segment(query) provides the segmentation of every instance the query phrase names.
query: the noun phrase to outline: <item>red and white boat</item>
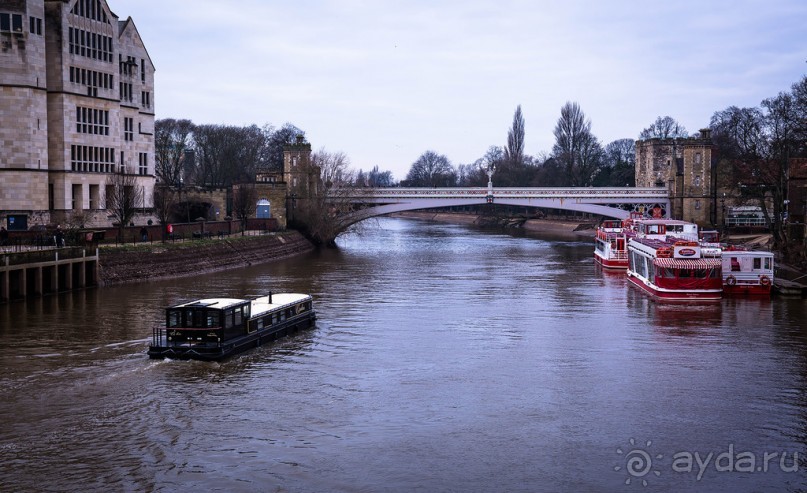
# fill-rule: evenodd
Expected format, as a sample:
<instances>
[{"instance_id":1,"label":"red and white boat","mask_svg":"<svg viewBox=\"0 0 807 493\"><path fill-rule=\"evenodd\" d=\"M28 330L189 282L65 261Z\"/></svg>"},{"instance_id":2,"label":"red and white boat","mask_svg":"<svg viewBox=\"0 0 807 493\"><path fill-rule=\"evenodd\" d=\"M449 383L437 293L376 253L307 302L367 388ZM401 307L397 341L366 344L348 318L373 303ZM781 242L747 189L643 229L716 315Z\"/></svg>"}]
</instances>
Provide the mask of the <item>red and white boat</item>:
<instances>
[{"instance_id":1,"label":"red and white boat","mask_svg":"<svg viewBox=\"0 0 807 493\"><path fill-rule=\"evenodd\" d=\"M596 232L594 255L595 260L605 269L622 270L627 269L628 265L626 231L621 220L606 220L599 225Z\"/></svg>"},{"instance_id":2,"label":"red and white boat","mask_svg":"<svg viewBox=\"0 0 807 493\"><path fill-rule=\"evenodd\" d=\"M774 255L770 252L739 249L732 247L725 247L722 252L723 291L729 295L749 295L770 296L774 278Z\"/></svg>"},{"instance_id":3,"label":"red and white boat","mask_svg":"<svg viewBox=\"0 0 807 493\"><path fill-rule=\"evenodd\" d=\"M725 295L748 295L771 296L774 277L774 256L772 252L748 250L741 247L727 246L720 243L718 231L701 231L700 236L701 251L704 257L711 257L721 258L723 283L723 291Z\"/></svg>"},{"instance_id":4,"label":"red and white boat","mask_svg":"<svg viewBox=\"0 0 807 493\"><path fill-rule=\"evenodd\" d=\"M697 225L676 220L648 220L637 223L637 234L628 241L628 265L627 274L630 282L657 300L674 301L712 301L721 299L723 282L721 258L704 258L697 240Z\"/></svg>"}]
</instances>

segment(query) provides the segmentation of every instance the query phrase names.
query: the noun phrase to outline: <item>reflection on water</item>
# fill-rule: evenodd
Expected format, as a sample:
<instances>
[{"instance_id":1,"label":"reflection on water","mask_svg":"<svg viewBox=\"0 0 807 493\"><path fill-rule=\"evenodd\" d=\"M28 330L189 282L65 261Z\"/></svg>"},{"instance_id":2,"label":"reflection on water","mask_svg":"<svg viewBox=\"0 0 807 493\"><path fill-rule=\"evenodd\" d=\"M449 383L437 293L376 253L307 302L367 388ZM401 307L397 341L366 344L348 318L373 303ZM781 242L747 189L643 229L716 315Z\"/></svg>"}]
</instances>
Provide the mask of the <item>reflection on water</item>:
<instances>
[{"instance_id":1,"label":"reflection on water","mask_svg":"<svg viewBox=\"0 0 807 493\"><path fill-rule=\"evenodd\" d=\"M0 483L3 491L397 491L622 491L648 481L648 491L795 491L806 488L804 471L784 472L777 461L756 473L705 469L702 475L672 470L675 453L770 452L807 454L805 301L729 299L715 305L663 305L628 287L624 276L596 270L590 242L564 238L514 237L455 226L386 218L364 236L341 239L340 250L323 250L286 262L187 279L86 291L0 306L0 360L3 370L0 380ZM309 292L316 297L319 326L221 363L150 361L144 356L153 325L161 320L163 306L198 297L258 294L271 290ZM645 451L652 460L646 476L629 470L629 454Z\"/></svg>"}]
</instances>

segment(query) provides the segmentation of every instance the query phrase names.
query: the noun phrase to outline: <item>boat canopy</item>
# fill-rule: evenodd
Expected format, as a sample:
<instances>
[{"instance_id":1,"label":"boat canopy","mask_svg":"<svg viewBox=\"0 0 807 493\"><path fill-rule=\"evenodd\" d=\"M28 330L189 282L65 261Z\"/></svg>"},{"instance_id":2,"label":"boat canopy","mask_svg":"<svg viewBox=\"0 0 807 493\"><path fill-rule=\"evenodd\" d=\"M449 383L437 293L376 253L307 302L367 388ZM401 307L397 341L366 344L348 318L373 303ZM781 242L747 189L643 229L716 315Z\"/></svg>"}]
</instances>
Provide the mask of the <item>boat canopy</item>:
<instances>
[{"instance_id":1,"label":"boat canopy","mask_svg":"<svg viewBox=\"0 0 807 493\"><path fill-rule=\"evenodd\" d=\"M664 258L654 258L653 264L664 268L685 269L708 269L721 267L721 260L714 258L686 259Z\"/></svg>"}]
</instances>

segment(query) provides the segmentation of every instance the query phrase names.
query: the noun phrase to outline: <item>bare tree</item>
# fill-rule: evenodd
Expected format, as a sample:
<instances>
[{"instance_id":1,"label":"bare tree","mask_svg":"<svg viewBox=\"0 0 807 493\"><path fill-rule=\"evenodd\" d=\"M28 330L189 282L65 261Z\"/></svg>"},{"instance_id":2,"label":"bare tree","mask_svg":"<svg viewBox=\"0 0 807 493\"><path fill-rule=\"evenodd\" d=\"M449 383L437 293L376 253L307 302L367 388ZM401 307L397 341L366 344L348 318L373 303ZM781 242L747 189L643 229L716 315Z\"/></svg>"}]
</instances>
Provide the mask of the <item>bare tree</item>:
<instances>
[{"instance_id":1,"label":"bare tree","mask_svg":"<svg viewBox=\"0 0 807 493\"><path fill-rule=\"evenodd\" d=\"M169 223L171 215L178 202L177 194L172 188L165 186L155 186L153 193L153 197L154 211L160 224L164 225ZM163 240L165 240L165 228L163 228Z\"/></svg>"},{"instance_id":2,"label":"bare tree","mask_svg":"<svg viewBox=\"0 0 807 493\"><path fill-rule=\"evenodd\" d=\"M591 132L591 122L587 119L577 103L567 102L562 108L560 117L554 131L556 141L553 147L553 156L565 174L564 184L574 186L590 186L602 162L602 148L598 141Z\"/></svg>"},{"instance_id":3,"label":"bare tree","mask_svg":"<svg viewBox=\"0 0 807 493\"><path fill-rule=\"evenodd\" d=\"M300 229L313 243L333 246L336 236L342 232L338 216L351 210L350 191L354 182L353 172L347 168L349 160L343 152L329 153L322 149L312 154L310 161L303 160L300 171L305 177L296 190L300 193L294 193L291 206L295 209L290 224Z\"/></svg>"},{"instance_id":4,"label":"bare tree","mask_svg":"<svg viewBox=\"0 0 807 493\"><path fill-rule=\"evenodd\" d=\"M325 148L322 148L318 151L312 153L311 158L312 165L319 168L319 171L322 182L326 188L346 186L354 181L354 177L352 172L349 168L349 160L345 153L341 152L336 152L332 153L325 150Z\"/></svg>"},{"instance_id":5,"label":"bare tree","mask_svg":"<svg viewBox=\"0 0 807 493\"><path fill-rule=\"evenodd\" d=\"M108 175L105 186L106 209L115 221L119 224L121 235L124 227L134 218L137 208L142 205L144 197L143 190L138 184L137 175L133 174L127 173L125 168L121 167L121 172Z\"/></svg>"},{"instance_id":6,"label":"bare tree","mask_svg":"<svg viewBox=\"0 0 807 493\"><path fill-rule=\"evenodd\" d=\"M446 156L438 154L433 151L426 151L413 163L407 175L406 180L408 186L423 187L447 187L456 185L456 172Z\"/></svg>"},{"instance_id":7,"label":"bare tree","mask_svg":"<svg viewBox=\"0 0 807 493\"><path fill-rule=\"evenodd\" d=\"M233 187L233 212L237 218L241 221L242 227L242 232L246 230L247 219L254 214L256 210L258 197L254 184L249 183L238 185Z\"/></svg>"},{"instance_id":8,"label":"bare tree","mask_svg":"<svg viewBox=\"0 0 807 493\"><path fill-rule=\"evenodd\" d=\"M169 186L178 186L182 177L182 168L185 151L189 148L194 127L193 123L186 119L177 120L169 118L155 121L155 173L162 184Z\"/></svg>"},{"instance_id":9,"label":"bare tree","mask_svg":"<svg viewBox=\"0 0 807 493\"><path fill-rule=\"evenodd\" d=\"M799 103L799 82L793 87L793 92L783 92L775 97L764 100L760 108L738 108L733 106L714 114L711 121L711 127L722 158L719 168L723 174L731 177L731 181L723 180L723 184L731 190L735 179L738 184L740 199L749 198L757 200L773 232L775 246L787 257L789 245L788 231L785 225L785 214L788 197L791 159L806 152L803 132L805 110Z\"/></svg>"},{"instance_id":10,"label":"bare tree","mask_svg":"<svg viewBox=\"0 0 807 493\"><path fill-rule=\"evenodd\" d=\"M686 129L672 117L668 116L663 117L659 116L653 124L643 130L640 134L640 139L644 140L654 138L666 139L671 138L681 138L689 136Z\"/></svg>"},{"instance_id":11,"label":"bare tree","mask_svg":"<svg viewBox=\"0 0 807 493\"><path fill-rule=\"evenodd\" d=\"M505 159L514 165L519 166L523 164L524 160L525 123L522 115L521 106L518 105L514 115L511 129L508 132L507 146L505 149Z\"/></svg>"},{"instance_id":12,"label":"bare tree","mask_svg":"<svg viewBox=\"0 0 807 493\"><path fill-rule=\"evenodd\" d=\"M197 161L197 185L215 187L225 187L236 183L253 181L257 170L263 167L262 159L265 153L266 137L264 131L255 125L244 127L217 125L198 125L194 132L194 140L196 145Z\"/></svg>"}]
</instances>

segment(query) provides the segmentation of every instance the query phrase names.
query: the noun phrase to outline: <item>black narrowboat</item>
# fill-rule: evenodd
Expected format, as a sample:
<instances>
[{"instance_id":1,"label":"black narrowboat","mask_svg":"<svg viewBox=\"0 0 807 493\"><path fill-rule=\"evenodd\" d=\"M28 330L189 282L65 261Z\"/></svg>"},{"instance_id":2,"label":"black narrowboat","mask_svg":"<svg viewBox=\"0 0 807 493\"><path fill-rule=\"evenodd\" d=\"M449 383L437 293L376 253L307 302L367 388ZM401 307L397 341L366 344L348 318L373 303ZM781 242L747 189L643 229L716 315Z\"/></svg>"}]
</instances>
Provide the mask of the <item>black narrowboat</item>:
<instances>
[{"instance_id":1,"label":"black narrowboat","mask_svg":"<svg viewBox=\"0 0 807 493\"><path fill-rule=\"evenodd\" d=\"M286 293L270 294L251 299L219 298L201 299L176 305L166 308L164 327L155 327L148 353L151 359L189 359L209 361L218 361L301 329L313 326L316 319L312 297L306 294Z\"/></svg>"}]
</instances>

